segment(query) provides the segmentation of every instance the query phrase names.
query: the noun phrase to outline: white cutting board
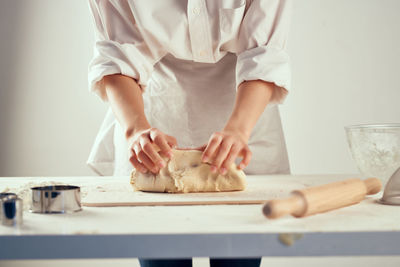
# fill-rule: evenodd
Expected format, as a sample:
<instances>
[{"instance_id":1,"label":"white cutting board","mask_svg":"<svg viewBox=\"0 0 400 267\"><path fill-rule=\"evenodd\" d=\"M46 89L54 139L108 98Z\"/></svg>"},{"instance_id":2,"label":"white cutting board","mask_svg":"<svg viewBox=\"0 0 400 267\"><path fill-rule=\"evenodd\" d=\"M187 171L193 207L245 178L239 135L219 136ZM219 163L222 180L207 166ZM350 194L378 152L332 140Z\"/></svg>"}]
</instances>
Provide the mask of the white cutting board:
<instances>
[{"instance_id":1,"label":"white cutting board","mask_svg":"<svg viewBox=\"0 0 400 267\"><path fill-rule=\"evenodd\" d=\"M115 183L99 185L87 191L82 199L82 206L103 207L128 206L139 206L186 205L214 205L237 204L259 204L271 199L287 196L292 190L304 188L306 185L297 181L292 181L287 179L281 180L278 175L277 178L273 179L262 177L247 177L248 185L245 191L205 193L184 193L186 194L156 193L134 191L131 185L126 181L119 181Z\"/></svg>"}]
</instances>

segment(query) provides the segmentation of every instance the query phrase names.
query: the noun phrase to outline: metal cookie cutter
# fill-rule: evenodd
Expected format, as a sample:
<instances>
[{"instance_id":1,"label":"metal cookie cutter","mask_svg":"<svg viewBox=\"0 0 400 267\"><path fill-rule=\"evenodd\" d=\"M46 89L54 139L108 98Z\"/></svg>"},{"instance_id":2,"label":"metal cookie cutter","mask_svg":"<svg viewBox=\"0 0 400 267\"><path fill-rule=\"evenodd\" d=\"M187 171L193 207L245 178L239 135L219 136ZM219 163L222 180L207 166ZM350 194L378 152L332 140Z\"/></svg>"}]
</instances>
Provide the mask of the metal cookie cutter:
<instances>
[{"instance_id":1,"label":"metal cookie cutter","mask_svg":"<svg viewBox=\"0 0 400 267\"><path fill-rule=\"evenodd\" d=\"M50 186L32 187L32 200L31 207L30 211L36 213L70 213L82 210L81 207L80 187L76 186L68 185L52 185Z\"/></svg>"},{"instance_id":2,"label":"metal cookie cutter","mask_svg":"<svg viewBox=\"0 0 400 267\"><path fill-rule=\"evenodd\" d=\"M12 226L16 225L20 225L22 224L23 214L23 204L22 199L18 198L17 194L11 193L0 193L0 220L3 225Z\"/></svg>"}]
</instances>

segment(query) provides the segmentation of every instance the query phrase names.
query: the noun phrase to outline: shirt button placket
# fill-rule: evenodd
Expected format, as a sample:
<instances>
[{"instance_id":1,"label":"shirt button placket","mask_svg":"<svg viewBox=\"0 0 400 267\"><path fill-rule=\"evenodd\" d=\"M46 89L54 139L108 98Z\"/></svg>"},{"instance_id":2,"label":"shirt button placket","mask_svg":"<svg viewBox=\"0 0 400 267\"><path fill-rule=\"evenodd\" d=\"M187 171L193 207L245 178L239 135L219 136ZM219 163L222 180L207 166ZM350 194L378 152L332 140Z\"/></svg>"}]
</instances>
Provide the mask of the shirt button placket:
<instances>
[{"instance_id":1,"label":"shirt button placket","mask_svg":"<svg viewBox=\"0 0 400 267\"><path fill-rule=\"evenodd\" d=\"M188 0L188 14L189 32L191 43L193 58L196 61L204 62L209 60L207 51L209 43L207 34L206 25L207 14L205 9L205 5L204 0Z\"/></svg>"},{"instance_id":2,"label":"shirt button placket","mask_svg":"<svg viewBox=\"0 0 400 267\"><path fill-rule=\"evenodd\" d=\"M192 10L192 12L194 15L198 15L200 12L199 13L199 8L198 7L194 7Z\"/></svg>"}]
</instances>

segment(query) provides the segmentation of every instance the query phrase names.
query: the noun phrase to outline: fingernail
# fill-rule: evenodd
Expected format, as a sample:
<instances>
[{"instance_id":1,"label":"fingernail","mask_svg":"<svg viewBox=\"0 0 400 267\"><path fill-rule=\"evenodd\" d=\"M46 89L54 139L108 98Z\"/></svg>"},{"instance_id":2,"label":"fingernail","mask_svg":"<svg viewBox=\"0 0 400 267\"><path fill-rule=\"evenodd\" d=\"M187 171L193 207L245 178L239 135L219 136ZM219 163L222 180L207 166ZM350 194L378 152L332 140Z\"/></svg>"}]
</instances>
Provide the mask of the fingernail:
<instances>
[{"instance_id":1,"label":"fingernail","mask_svg":"<svg viewBox=\"0 0 400 267\"><path fill-rule=\"evenodd\" d=\"M164 168L166 165L167 164L163 161L159 161L158 164L161 168Z\"/></svg>"},{"instance_id":2,"label":"fingernail","mask_svg":"<svg viewBox=\"0 0 400 267\"><path fill-rule=\"evenodd\" d=\"M216 173L217 171L217 167L215 166L211 166L211 168L210 168L212 173Z\"/></svg>"},{"instance_id":3,"label":"fingernail","mask_svg":"<svg viewBox=\"0 0 400 267\"><path fill-rule=\"evenodd\" d=\"M169 151L167 154L170 159L174 156L173 155L172 151Z\"/></svg>"},{"instance_id":4,"label":"fingernail","mask_svg":"<svg viewBox=\"0 0 400 267\"><path fill-rule=\"evenodd\" d=\"M241 163L239 166L239 169L243 169L245 167L244 164Z\"/></svg>"},{"instance_id":5,"label":"fingernail","mask_svg":"<svg viewBox=\"0 0 400 267\"><path fill-rule=\"evenodd\" d=\"M202 160L202 162L208 162L209 158L206 156L204 156Z\"/></svg>"},{"instance_id":6,"label":"fingernail","mask_svg":"<svg viewBox=\"0 0 400 267\"><path fill-rule=\"evenodd\" d=\"M220 173L223 175L225 175L227 173L227 169L223 167L220 169Z\"/></svg>"}]
</instances>

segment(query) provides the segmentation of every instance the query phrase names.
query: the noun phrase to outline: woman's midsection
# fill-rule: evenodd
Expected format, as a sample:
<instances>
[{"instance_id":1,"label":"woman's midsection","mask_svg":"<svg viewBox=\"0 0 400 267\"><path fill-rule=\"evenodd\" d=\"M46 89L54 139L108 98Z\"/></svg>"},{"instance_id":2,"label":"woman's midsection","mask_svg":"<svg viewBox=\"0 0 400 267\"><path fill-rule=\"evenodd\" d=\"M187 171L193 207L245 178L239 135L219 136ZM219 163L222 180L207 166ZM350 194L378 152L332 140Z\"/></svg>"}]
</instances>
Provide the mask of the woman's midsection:
<instances>
[{"instance_id":1,"label":"woman's midsection","mask_svg":"<svg viewBox=\"0 0 400 267\"><path fill-rule=\"evenodd\" d=\"M228 54L218 62L213 64L201 63L177 59L169 55L162 59L155 67L154 73L144 95L145 107L146 114L154 126L177 136L174 137L182 140L183 145L188 146L195 146L206 142L210 135L214 132L222 129L228 118L233 108L236 93L235 86L236 86L235 75L236 55L232 54Z\"/></svg>"}]
</instances>

